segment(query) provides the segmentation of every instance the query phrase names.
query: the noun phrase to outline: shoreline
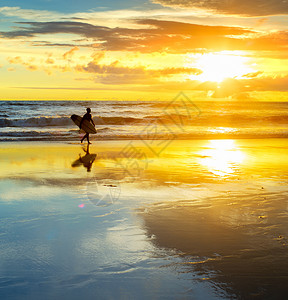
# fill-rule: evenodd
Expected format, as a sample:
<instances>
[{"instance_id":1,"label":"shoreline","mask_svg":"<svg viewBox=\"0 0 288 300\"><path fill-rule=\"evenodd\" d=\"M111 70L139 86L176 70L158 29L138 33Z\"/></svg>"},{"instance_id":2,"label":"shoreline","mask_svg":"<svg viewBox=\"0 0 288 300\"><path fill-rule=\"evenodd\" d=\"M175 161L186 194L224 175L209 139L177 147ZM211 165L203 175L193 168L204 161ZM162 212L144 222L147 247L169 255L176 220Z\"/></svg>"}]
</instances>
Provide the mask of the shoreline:
<instances>
[{"instance_id":1,"label":"shoreline","mask_svg":"<svg viewBox=\"0 0 288 300\"><path fill-rule=\"evenodd\" d=\"M118 142L120 143L124 141L149 141L153 140L158 141L165 141L169 140L174 141L193 141L197 140L201 141L216 140L256 140L254 141L261 140L284 140L288 139L288 136L286 137L237 137L227 136L223 137L207 136L209 137L205 137L185 138L175 138L171 139L159 138L143 139L139 138L133 138L129 137L125 138L108 138L96 140L91 140L91 136L89 141L93 144L100 142ZM30 140L0 140L0 144L2 143L4 144L9 143L13 144L22 143L37 143L58 144L72 144L87 145L87 141L82 144L77 140L46 140L40 139L38 140L32 139Z\"/></svg>"}]
</instances>

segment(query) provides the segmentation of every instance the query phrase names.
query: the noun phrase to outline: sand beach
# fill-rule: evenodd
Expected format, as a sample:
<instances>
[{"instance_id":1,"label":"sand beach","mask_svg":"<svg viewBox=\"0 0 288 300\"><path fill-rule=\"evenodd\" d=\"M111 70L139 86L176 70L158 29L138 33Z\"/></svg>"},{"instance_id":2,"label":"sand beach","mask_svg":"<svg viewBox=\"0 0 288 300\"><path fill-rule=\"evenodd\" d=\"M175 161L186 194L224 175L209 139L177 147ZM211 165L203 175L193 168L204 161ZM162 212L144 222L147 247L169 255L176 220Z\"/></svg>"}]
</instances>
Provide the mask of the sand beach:
<instances>
[{"instance_id":1,"label":"sand beach","mask_svg":"<svg viewBox=\"0 0 288 300\"><path fill-rule=\"evenodd\" d=\"M33 142L1 143L0 200L1 210L1 294L6 299L36 299L40 297L64 299L95 299L96 295L109 299L179 298L184 299L281 299L285 296L287 283L288 245L287 218L288 141L284 139L232 139L226 140L178 140L166 145L161 141L94 141L90 147L73 142Z\"/></svg>"}]
</instances>

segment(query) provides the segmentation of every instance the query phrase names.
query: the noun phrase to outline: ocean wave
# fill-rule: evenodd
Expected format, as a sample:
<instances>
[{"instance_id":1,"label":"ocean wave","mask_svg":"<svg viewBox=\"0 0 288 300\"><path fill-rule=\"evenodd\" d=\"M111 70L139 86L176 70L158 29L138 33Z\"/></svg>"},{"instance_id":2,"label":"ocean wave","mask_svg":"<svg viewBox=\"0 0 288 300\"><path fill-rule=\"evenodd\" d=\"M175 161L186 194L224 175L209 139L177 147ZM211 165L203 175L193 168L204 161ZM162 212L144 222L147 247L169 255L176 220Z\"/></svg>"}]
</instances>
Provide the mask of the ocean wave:
<instances>
[{"instance_id":1,"label":"ocean wave","mask_svg":"<svg viewBox=\"0 0 288 300\"><path fill-rule=\"evenodd\" d=\"M0 127L35 127L56 126L67 126L72 124L70 118L68 117L30 117L32 118L22 119L15 119L1 118L0 121Z\"/></svg>"},{"instance_id":2,"label":"ocean wave","mask_svg":"<svg viewBox=\"0 0 288 300\"><path fill-rule=\"evenodd\" d=\"M35 104L38 105L40 105L38 104L42 102L36 101L38 102L28 101L5 101L1 103L5 103L5 105L10 106L20 106L35 105Z\"/></svg>"},{"instance_id":3,"label":"ocean wave","mask_svg":"<svg viewBox=\"0 0 288 300\"><path fill-rule=\"evenodd\" d=\"M284 125L288 124L288 115L274 115L258 117L260 116L247 116L238 114L216 115L215 116L202 114L200 115L168 114L169 113L161 115L150 115L142 117L130 117L124 116L114 117L95 117L93 118L95 125L143 125L155 122L166 123L164 124L199 126L235 126L258 125ZM75 125L68 116L49 117L47 116L35 117L16 119L12 119L0 116L0 127L34 127L36 128L57 126L65 128L75 126Z\"/></svg>"},{"instance_id":4,"label":"ocean wave","mask_svg":"<svg viewBox=\"0 0 288 300\"><path fill-rule=\"evenodd\" d=\"M33 131L29 131L21 132L23 131L20 131L16 132L0 132L0 138L7 137L41 137L53 137L53 133L45 132Z\"/></svg>"},{"instance_id":5,"label":"ocean wave","mask_svg":"<svg viewBox=\"0 0 288 300\"><path fill-rule=\"evenodd\" d=\"M118 125L123 125L137 123L143 122L143 120L142 118L124 117L102 117L101 119L103 120L105 124ZM96 122L95 124L97 124ZM96 121L97 123L97 120Z\"/></svg>"}]
</instances>

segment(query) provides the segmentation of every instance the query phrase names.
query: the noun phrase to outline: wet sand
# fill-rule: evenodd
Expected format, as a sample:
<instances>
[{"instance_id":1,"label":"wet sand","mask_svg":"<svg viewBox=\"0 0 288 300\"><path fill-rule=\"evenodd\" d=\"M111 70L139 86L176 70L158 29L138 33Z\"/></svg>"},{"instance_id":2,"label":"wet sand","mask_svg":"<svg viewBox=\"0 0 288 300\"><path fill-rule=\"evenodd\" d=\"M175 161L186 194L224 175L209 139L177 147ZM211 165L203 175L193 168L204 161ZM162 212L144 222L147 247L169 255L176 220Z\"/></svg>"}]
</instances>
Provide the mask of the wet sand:
<instances>
[{"instance_id":1,"label":"wet sand","mask_svg":"<svg viewBox=\"0 0 288 300\"><path fill-rule=\"evenodd\" d=\"M187 184L192 181L196 187L191 189L191 195L182 200L157 203L143 209L141 213L145 222L145 228L149 234L155 237L154 243L159 247L175 249L180 252L183 259L183 265L177 267L180 271L184 267L185 272L193 274L199 274L208 281L223 298L248 299L284 299L287 293L288 273L288 217L287 213L288 189L288 165L287 140L238 140L231 144L227 141L211 141L196 154L190 168L185 166L182 173L178 171L178 176ZM207 191L206 197L198 193L198 189Z\"/></svg>"},{"instance_id":2,"label":"wet sand","mask_svg":"<svg viewBox=\"0 0 288 300\"><path fill-rule=\"evenodd\" d=\"M106 141L93 143L87 151L86 145L57 143L2 143L0 148L1 230L2 243L0 257L2 262L0 274L3 287L0 293L4 298L23 299L36 299L40 296L48 295L63 299L76 299L80 295L86 295L86 299L94 299L95 295L105 299L136 297L145 299L153 294L153 298L211 299L284 299L288 289L288 217L287 213L288 187L288 141L284 139L252 140L204 140L163 142L159 141ZM99 281L106 284L99 286Z\"/></svg>"}]
</instances>

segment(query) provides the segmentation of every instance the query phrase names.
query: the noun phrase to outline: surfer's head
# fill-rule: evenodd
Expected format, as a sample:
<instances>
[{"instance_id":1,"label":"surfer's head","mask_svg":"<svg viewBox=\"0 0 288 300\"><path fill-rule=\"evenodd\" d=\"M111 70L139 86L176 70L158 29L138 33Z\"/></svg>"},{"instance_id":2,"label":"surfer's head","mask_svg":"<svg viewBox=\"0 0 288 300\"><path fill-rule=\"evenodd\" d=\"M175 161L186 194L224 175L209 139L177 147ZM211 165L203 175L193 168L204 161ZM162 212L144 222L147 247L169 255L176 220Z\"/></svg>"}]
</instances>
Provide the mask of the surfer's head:
<instances>
[{"instance_id":1,"label":"surfer's head","mask_svg":"<svg viewBox=\"0 0 288 300\"><path fill-rule=\"evenodd\" d=\"M86 109L87 113L90 113L92 111L90 110L92 109L88 108Z\"/></svg>"}]
</instances>

